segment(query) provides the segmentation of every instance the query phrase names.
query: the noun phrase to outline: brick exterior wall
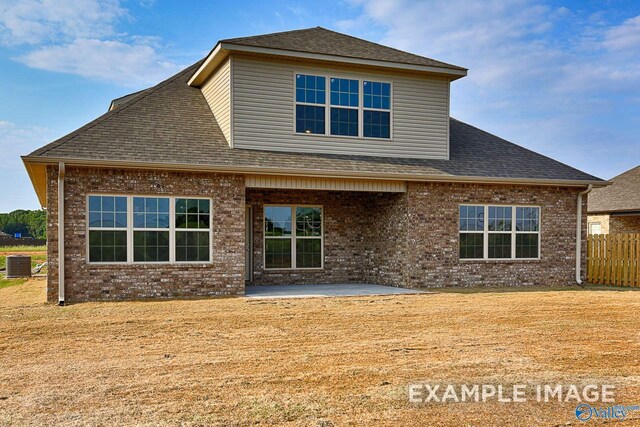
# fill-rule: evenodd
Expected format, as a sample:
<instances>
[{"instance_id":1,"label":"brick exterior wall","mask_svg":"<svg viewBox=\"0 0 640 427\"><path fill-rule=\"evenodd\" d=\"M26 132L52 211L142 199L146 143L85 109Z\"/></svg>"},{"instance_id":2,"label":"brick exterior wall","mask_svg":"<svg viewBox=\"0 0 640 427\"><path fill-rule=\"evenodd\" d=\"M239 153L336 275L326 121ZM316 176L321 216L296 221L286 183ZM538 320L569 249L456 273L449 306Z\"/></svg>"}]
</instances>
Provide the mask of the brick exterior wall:
<instances>
[{"instance_id":1,"label":"brick exterior wall","mask_svg":"<svg viewBox=\"0 0 640 427\"><path fill-rule=\"evenodd\" d=\"M612 234L639 233L640 233L640 215L630 216L609 216L609 232Z\"/></svg>"},{"instance_id":2,"label":"brick exterior wall","mask_svg":"<svg viewBox=\"0 0 640 427\"><path fill-rule=\"evenodd\" d=\"M404 287L569 285L574 284L576 199L579 189L543 186L489 185L441 183L407 183L407 193L377 193L299 190L245 189L242 175L78 168L67 168L65 180L65 252L66 302L153 298L222 296L243 294L245 282L244 221L245 203L253 207L253 285L284 284L371 283ZM204 265L149 264L121 265L91 265L86 262L86 197L90 193L193 196L213 198L213 263ZM541 209L541 260L464 261L459 259L458 206L465 203L478 204L540 205ZM299 204L322 205L324 217L324 269L265 271L263 267L263 208L265 204ZM48 301L57 301L57 167L48 167L48 213L47 228L49 239ZM583 242L586 237L586 215L582 218Z\"/></svg>"},{"instance_id":3,"label":"brick exterior wall","mask_svg":"<svg viewBox=\"0 0 640 427\"><path fill-rule=\"evenodd\" d=\"M409 183L407 192L408 208L408 224L412 224L407 237L407 250L404 258L405 274L404 287L436 286L483 286L487 285L512 286L540 285L545 286L570 285L575 284L575 238L578 189L541 186L490 185L432 183ZM541 259L526 261L522 260L476 261L459 260L458 206L465 203L480 204L522 204L537 205L541 207ZM586 215L582 216L583 261L586 257ZM586 212L586 197L584 199L582 212ZM585 272L585 263L583 262L583 276Z\"/></svg>"},{"instance_id":4,"label":"brick exterior wall","mask_svg":"<svg viewBox=\"0 0 640 427\"><path fill-rule=\"evenodd\" d=\"M331 191L252 189L247 189L247 204L253 207L253 225L254 233L253 246L254 256L253 260L254 270L253 284L258 285L290 284L379 283L401 285L400 270L389 265L387 261L400 256L404 226L405 194ZM264 204L281 204L322 205L324 218L324 269L302 270L264 270ZM383 251L389 252L383 257L379 254Z\"/></svg>"},{"instance_id":5,"label":"brick exterior wall","mask_svg":"<svg viewBox=\"0 0 640 427\"><path fill-rule=\"evenodd\" d=\"M247 189L247 203L254 207L254 284L261 285L299 283L372 283L407 287L446 286L517 286L538 285L547 286L570 285L575 283L575 230L577 189L560 187L431 183L408 183L407 194L377 193L356 193L297 190L269 190ZM484 204L539 205L541 209L541 260L514 260L468 261L459 259L458 206L465 203ZM325 270L305 271L264 271L263 266L263 204L316 204L324 206L325 236ZM583 241L583 260L585 255L586 215L582 217ZM586 212L586 199L583 208Z\"/></svg>"},{"instance_id":6,"label":"brick exterior wall","mask_svg":"<svg viewBox=\"0 0 640 427\"><path fill-rule=\"evenodd\" d=\"M65 302L74 302L94 300L109 300L240 295L244 293L244 208L245 204L244 177L236 175L129 170L75 168L67 167L65 180ZM86 256L87 225L86 220L86 196L90 193L105 193L129 195L166 195L212 197L212 224L213 251L211 264L180 264L92 265L87 263ZM47 297L49 301L56 302L58 297L58 246L57 167L50 166L47 172L48 184L47 188L48 204L47 214L48 252L48 274Z\"/></svg>"}]
</instances>

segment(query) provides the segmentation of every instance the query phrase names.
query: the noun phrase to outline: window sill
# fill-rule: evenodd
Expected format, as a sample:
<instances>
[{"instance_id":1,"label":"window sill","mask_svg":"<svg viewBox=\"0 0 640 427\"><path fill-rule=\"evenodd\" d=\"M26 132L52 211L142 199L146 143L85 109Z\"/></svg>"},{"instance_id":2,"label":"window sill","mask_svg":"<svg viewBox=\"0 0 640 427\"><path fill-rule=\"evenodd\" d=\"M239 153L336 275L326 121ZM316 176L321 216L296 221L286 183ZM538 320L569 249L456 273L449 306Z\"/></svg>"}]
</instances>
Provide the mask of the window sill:
<instances>
[{"instance_id":1,"label":"window sill","mask_svg":"<svg viewBox=\"0 0 640 427\"><path fill-rule=\"evenodd\" d=\"M374 141L387 142L393 142L393 138L387 138L367 137L340 135L323 134L311 133L293 132L293 135L310 136L332 138L342 138L356 140Z\"/></svg>"},{"instance_id":2,"label":"window sill","mask_svg":"<svg viewBox=\"0 0 640 427\"><path fill-rule=\"evenodd\" d=\"M265 268L262 270L266 273L290 273L294 272L298 273L313 272L319 272L324 271L324 270L323 266L319 268Z\"/></svg>"}]
</instances>

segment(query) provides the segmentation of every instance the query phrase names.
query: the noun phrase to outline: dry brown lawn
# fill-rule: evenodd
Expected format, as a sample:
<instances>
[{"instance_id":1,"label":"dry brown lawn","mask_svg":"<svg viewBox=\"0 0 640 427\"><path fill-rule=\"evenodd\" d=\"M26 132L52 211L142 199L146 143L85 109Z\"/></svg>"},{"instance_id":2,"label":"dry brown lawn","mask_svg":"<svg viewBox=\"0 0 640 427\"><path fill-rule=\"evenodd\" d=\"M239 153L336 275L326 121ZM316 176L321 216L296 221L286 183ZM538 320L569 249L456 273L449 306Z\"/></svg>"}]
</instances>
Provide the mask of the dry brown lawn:
<instances>
[{"instance_id":1,"label":"dry brown lawn","mask_svg":"<svg viewBox=\"0 0 640 427\"><path fill-rule=\"evenodd\" d=\"M0 425L309 425L314 426L355 425L599 425L599 421L580 422L574 417L575 403L458 403L417 405L408 403L407 386L412 382L472 384L609 383L617 386L616 403L640 404L640 292L570 291L447 293L425 295L277 300L223 299L185 301L89 303L59 307L44 303L44 281L34 279L24 284L0 289ZM633 425L640 422L639 413L620 425Z\"/></svg>"}]
</instances>

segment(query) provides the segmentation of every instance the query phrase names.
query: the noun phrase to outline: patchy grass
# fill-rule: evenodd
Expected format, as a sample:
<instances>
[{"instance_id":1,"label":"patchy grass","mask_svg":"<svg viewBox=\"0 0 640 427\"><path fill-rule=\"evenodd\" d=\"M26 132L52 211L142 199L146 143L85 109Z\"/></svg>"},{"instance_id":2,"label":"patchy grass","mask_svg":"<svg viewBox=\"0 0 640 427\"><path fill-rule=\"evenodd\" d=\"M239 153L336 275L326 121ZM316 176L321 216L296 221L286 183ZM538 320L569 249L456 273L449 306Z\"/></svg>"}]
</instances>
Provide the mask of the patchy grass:
<instances>
[{"instance_id":1,"label":"patchy grass","mask_svg":"<svg viewBox=\"0 0 640 427\"><path fill-rule=\"evenodd\" d=\"M4 252L15 253L23 253L28 252L26 253L37 252L46 252L46 246L0 246L0 253L6 253Z\"/></svg>"},{"instance_id":2,"label":"patchy grass","mask_svg":"<svg viewBox=\"0 0 640 427\"><path fill-rule=\"evenodd\" d=\"M19 285L20 285L26 282L26 279L22 278L11 278L13 279L5 278L0 278L0 289L12 286Z\"/></svg>"},{"instance_id":3,"label":"patchy grass","mask_svg":"<svg viewBox=\"0 0 640 427\"><path fill-rule=\"evenodd\" d=\"M275 425L505 425L534 426L577 425L574 403L459 403L418 405L407 402L407 385L413 382L469 384L615 384L617 404L640 404L640 293L591 290L533 290L526 292L449 293L370 297L269 300L235 298L187 301L88 303L59 307L44 303L44 281L32 279L23 285L0 289L0 425L9 425ZM638 424L640 414L630 412L625 424Z\"/></svg>"}]
</instances>

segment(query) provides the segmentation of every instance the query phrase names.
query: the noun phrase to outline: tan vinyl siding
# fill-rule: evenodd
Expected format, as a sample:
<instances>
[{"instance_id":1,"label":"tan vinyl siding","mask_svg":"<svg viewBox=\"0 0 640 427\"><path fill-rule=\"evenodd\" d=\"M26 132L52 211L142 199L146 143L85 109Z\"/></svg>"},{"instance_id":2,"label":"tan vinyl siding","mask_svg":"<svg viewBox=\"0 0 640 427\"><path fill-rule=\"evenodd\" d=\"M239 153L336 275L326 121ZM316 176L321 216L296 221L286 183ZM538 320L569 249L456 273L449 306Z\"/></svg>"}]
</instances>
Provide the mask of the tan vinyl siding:
<instances>
[{"instance_id":1,"label":"tan vinyl siding","mask_svg":"<svg viewBox=\"0 0 640 427\"><path fill-rule=\"evenodd\" d=\"M313 178L297 177L275 176L264 176L246 175L245 186L248 188L267 188L317 190L344 191L387 192L406 192L406 185L405 181L367 180L334 179L332 178Z\"/></svg>"},{"instance_id":2,"label":"tan vinyl siding","mask_svg":"<svg viewBox=\"0 0 640 427\"><path fill-rule=\"evenodd\" d=\"M447 159L448 155L449 91L449 80L438 77L423 77L411 75L369 71L357 72L348 69L300 63L271 61L238 56L233 59L233 140L235 148L282 151L326 153L396 157ZM295 134L294 72L332 74L341 77L376 79L392 82L393 101L392 116L392 140L336 137L332 136Z\"/></svg>"},{"instance_id":3,"label":"tan vinyl siding","mask_svg":"<svg viewBox=\"0 0 640 427\"><path fill-rule=\"evenodd\" d=\"M231 61L229 57L203 85L201 89L203 94L213 113L229 145L232 146L231 123Z\"/></svg>"}]
</instances>

